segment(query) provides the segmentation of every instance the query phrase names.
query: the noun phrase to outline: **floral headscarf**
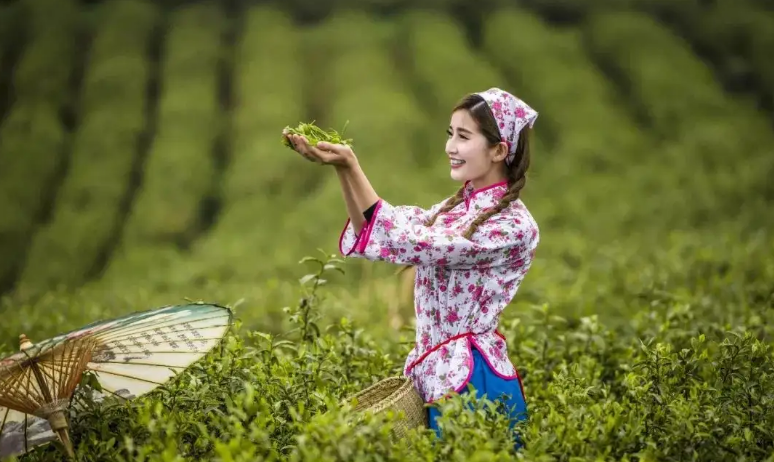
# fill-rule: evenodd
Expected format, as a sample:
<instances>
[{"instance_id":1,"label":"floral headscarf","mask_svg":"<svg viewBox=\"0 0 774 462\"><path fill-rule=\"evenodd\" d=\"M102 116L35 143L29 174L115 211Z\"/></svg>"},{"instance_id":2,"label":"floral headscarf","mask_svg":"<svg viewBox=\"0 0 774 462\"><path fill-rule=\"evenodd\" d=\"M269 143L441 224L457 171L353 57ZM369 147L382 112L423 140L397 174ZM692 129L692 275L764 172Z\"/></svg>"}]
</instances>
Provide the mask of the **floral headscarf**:
<instances>
[{"instance_id":1,"label":"floral headscarf","mask_svg":"<svg viewBox=\"0 0 774 462\"><path fill-rule=\"evenodd\" d=\"M509 154L505 161L506 165L510 165L514 158L518 143L519 136L522 129L527 125L532 128L537 117L538 113L523 101L511 94L499 88L491 88L483 92L475 93L484 98L496 120L501 135L501 139L508 144Z\"/></svg>"}]
</instances>

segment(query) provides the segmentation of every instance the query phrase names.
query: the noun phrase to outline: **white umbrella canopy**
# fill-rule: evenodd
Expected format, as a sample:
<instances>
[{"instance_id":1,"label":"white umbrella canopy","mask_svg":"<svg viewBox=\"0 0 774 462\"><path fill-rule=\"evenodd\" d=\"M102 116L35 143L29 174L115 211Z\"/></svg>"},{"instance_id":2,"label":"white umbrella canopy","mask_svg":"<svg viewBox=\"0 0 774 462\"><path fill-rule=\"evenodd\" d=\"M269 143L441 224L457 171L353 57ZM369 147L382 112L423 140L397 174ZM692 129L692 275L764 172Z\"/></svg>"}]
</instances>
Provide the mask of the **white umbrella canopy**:
<instances>
[{"instance_id":1,"label":"white umbrella canopy","mask_svg":"<svg viewBox=\"0 0 774 462\"><path fill-rule=\"evenodd\" d=\"M29 452L37 446L57 440L62 444L69 457L74 457L65 413L84 373L90 371L103 389L93 398L98 401L109 395L128 400L141 396L164 384L218 345L232 324L233 314L230 309L215 304L194 303L164 307L136 313L110 320L93 323L80 329L34 344L24 333L20 337L20 352L0 360L0 459Z\"/></svg>"}]
</instances>

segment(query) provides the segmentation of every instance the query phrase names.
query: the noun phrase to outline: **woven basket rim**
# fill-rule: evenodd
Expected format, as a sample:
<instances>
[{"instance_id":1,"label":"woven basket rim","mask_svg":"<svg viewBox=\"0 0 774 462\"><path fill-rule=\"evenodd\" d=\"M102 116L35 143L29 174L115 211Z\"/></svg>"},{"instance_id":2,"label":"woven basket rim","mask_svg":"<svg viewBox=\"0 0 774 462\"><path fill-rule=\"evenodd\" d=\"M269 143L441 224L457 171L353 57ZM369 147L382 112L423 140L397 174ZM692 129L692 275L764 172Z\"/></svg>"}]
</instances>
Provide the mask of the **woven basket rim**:
<instances>
[{"instance_id":1,"label":"woven basket rim","mask_svg":"<svg viewBox=\"0 0 774 462\"><path fill-rule=\"evenodd\" d=\"M390 409L404 413L404 417L392 432L400 438L408 429L418 426L428 426L426 407L411 378L406 376L395 376L382 379L370 386L348 397L346 402L350 404L353 399L359 401L355 404L355 408L358 413L370 413L377 414ZM382 398L372 400L363 398L370 394L381 396L384 389L388 393ZM367 403L361 407L361 400Z\"/></svg>"},{"instance_id":2,"label":"woven basket rim","mask_svg":"<svg viewBox=\"0 0 774 462\"><path fill-rule=\"evenodd\" d=\"M407 393L416 392L413 382L410 377L398 376L383 378L370 386L347 398L347 403L354 399L359 399L378 389L394 384L395 388L385 397L377 401L365 409L377 412L399 401L405 397Z\"/></svg>"},{"instance_id":3,"label":"woven basket rim","mask_svg":"<svg viewBox=\"0 0 774 462\"><path fill-rule=\"evenodd\" d=\"M405 379L401 385L390 393L387 397L377 402L371 409L378 410L384 409L404 399L406 395L415 392L413 382L409 379Z\"/></svg>"}]
</instances>

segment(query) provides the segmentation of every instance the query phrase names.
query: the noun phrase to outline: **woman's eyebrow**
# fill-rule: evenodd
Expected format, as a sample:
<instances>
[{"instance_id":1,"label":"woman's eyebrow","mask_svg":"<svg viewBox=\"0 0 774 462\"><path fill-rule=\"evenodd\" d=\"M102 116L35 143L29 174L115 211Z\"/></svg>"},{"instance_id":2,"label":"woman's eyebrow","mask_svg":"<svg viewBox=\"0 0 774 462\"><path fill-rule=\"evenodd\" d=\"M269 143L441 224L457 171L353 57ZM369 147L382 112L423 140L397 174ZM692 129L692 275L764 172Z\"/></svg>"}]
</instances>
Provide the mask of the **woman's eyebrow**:
<instances>
[{"instance_id":1,"label":"woman's eyebrow","mask_svg":"<svg viewBox=\"0 0 774 462\"><path fill-rule=\"evenodd\" d=\"M463 127L459 127L457 130L460 132L464 132L470 134L474 133L473 132ZM453 130L453 127L449 126L449 130Z\"/></svg>"}]
</instances>

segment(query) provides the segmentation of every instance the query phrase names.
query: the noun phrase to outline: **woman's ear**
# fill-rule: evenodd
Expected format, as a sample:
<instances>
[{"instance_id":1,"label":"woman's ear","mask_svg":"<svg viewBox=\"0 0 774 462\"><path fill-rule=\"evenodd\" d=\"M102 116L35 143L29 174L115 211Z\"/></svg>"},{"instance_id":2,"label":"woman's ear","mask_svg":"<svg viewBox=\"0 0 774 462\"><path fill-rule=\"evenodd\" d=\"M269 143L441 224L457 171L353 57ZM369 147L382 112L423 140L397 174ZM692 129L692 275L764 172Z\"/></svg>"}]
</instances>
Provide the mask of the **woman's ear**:
<instances>
[{"instance_id":1,"label":"woman's ear","mask_svg":"<svg viewBox=\"0 0 774 462\"><path fill-rule=\"evenodd\" d=\"M508 147L506 142L500 142L495 146L494 151L493 161L497 162L504 161L507 157L508 151Z\"/></svg>"}]
</instances>

